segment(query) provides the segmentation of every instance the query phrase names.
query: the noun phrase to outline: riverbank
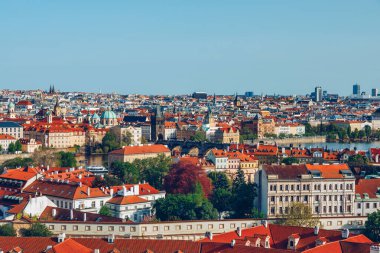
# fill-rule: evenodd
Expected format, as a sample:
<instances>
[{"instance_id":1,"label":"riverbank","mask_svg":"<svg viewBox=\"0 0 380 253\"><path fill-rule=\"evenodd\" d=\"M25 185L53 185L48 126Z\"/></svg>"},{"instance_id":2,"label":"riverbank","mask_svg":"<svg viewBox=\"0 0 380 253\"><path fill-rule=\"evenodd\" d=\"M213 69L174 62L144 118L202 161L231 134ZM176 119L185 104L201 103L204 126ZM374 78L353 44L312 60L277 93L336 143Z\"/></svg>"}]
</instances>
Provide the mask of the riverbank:
<instances>
[{"instance_id":1,"label":"riverbank","mask_svg":"<svg viewBox=\"0 0 380 253\"><path fill-rule=\"evenodd\" d=\"M313 143L325 143L326 141L326 136L309 136L307 137L301 137L285 138L279 139L281 138L268 138L258 139L253 141L249 140L244 141L245 144L255 144L259 142L270 143L275 143L278 145L289 145L291 144L296 145L308 143L308 144Z\"/></svg>"}]
</instances>

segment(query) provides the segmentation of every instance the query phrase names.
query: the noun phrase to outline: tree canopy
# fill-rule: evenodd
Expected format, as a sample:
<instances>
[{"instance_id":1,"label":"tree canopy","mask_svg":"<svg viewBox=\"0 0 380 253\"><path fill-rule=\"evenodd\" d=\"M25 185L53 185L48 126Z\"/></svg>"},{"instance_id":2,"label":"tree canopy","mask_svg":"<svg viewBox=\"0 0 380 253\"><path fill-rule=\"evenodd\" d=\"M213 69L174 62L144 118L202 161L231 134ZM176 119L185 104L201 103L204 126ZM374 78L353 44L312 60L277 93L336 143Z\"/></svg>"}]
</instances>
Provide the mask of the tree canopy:
<instances>
[{"instance_id":1,"label":"tree canopy","mask_svg":"<svg viewBox=\"0 0 380 253\"><path fill-rule=\"evenodd\" d=\"M125 162L127 163L117 161L113 162L111 166L113 173L117 178L126 183L136 183L140 182L145 181L154 187L160 190L163 189L163 179L167 174L170 168L171 164L171 158L163 155L158 156L153 158L141 159L136 159L131 163Z\"/></svg>"},{"instance_id":2,"label":"tree canopy","mask_svg":"<svg viewBox=\"0 0 380 253\"><path fill-rule=\"evenodd\" d=\"M181 194L185 194L194 193L198 183L201 185L204 196L209 196L211 189L211 181L207 176L204 170L199 166L187 161L180 161L172 166L168 174L164 180L164 188L168 193Z\"/></svg>"},{"instance_id":3,"label":"tree canopy","mask_svg":"<svg viewBox=\"0 0 380 253\"><path fill-rule=\"evenodd\" d=\"M68 152L64 152L62 151L58 153L57 156L58 163L60 167L76 167L77 165L77 161L76 161L74 153Z\"/></svg>"},{"instance_id":4,"label":"tree canopy","mask_svg":"<svg viewBox=\"0 0 380 253\"><path fill-rule=\"evenodd\" d=\"M121 147L120 143L117 139L117 138L115 134L111 132L107 132L103 138L102 141L102 149L104 153L108 153L109 152L120 148Z\"/></svg>"},{"instance_id":5,"label":"tree canopy","mask_svg":"<svg viewBox=\"0 0 380 253\"><path fill-rule=\"evenodd\" d=\"M162 221L175 220L202 220L217 219L218 215L217 211L209 201L199 193L195 193L193 194L169 194L164 198L159 199L155 202L154 206L156 218Z\"/></svg>"},{"instance_id":6,"label":"tree canopy","mask_svg":"<svg viewBox=\"0 0 380 253\"><path fill-rule=\"evenodd\" d=\"M290 204L289 211L288 213L283 215L282 219L280 221L281 224L286 225L292 226L307 227L313 227L319 224L319 220L317 218L313 217L311 207L306 204L299 202L294 202Z\"/></svg>"},{"instance_id":7,"label":"tree canopy","mask_svg":"<svg viewBox=\"0 0 380 253\"><path fill-rule=\"evenodd\" d=\"M376 210L378 211L372 213L368 215L367 221L365 223L365 235L373 241L378 242L380 241L380 210Z\"/></svg>"},{"instance_id":8,"label":"tree canopy","mask_svg":"<svg viewBox=\"0 0 380 253\"><path fill-rule=\"evenodd\" d=\"M0 236L16 236L16 232L12 225L10 224L5 224L0 226Z\"/></svg>"},{"instance_id":9,"label":"tree canopy","mask_svg":"<svg viewBox=\"0 0 380 253\"><path fill-rule=\"evenodd\" d=\"M52 236L52 233L44 224L40 223L33 223L30 228L20 230L22 235L25 237L48 237Z\"/></svg>"}]
</instances>

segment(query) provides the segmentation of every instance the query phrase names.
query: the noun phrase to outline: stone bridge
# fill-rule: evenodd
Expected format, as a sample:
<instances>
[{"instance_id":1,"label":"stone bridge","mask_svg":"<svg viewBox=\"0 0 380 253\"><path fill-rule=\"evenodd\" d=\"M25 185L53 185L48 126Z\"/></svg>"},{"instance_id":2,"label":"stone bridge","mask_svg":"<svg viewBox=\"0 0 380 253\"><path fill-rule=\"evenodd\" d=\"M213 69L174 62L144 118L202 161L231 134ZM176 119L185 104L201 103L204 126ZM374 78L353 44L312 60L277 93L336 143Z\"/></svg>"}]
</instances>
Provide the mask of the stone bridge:
<instances>
[{"instance_id":1,"label":"stone bridge","mask_svg":"<svg viewBox=\"0 0 380 253\"><path fill-rule=\"evenodd\" d=\"M215 148L220 149L226 149L230 145L228 144L218 143L204 142L190 141L168 140L159 140L155 143L165 145L173 152L171 153L178 152L182 155L184 154L188 154L191 156L205 156L210 150Z\"/></svg>"}]
</instances>

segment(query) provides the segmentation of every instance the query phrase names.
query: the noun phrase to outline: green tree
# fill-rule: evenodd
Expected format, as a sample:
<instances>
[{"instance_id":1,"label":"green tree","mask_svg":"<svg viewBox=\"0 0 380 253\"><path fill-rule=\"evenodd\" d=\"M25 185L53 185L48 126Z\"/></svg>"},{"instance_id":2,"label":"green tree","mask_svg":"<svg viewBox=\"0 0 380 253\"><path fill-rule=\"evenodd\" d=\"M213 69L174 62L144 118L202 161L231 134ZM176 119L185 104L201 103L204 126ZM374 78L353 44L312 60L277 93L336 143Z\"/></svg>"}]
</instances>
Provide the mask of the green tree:
<instances>
[{"instance_id":1,"label":"green tree","mask_svg":"<svg viewBox=\"0 0 380 253\"><path fill-rule=\"evenodd\" d=\"M11 224L5 224L0 226L0 236L16 236L16 232Z\"/></svg>"},{"instance_id":2,"label":"green tree","mask_svg":"<svg viewBox=\"0 0 380 253\"><path fill-rule=\"evenodd\" d=\"M348 125L347 129L346 133L347 131L347 136L351 136L351 127L352 126Z\"/></svg>"},{"instance_id":3,"label":"green tree","mask_svg":"<svg viewBox=\"0 0 380 253\"><path fill-rule=\"evenodd\" d=\"M95 178L92 183L92 187L98 187L96 188L105 187L109 187L114 186L123 185L123 182L117 178L111 175L107 175L107 174L103 176L103 178L100 176L95 176Z\"/></svg>"},{"instance_id":4,"label":"green tree","mask_svg":"<svg viewBox=\"0 0 380 253\"><path fill-rule=\"evenodd\" d=\"M371 126L367 125L364 127L365 134L367 138L367 139L371 137L372 131Z\"/></svg>"},{"instance_id":5,"label":"green tree","mask_svg":"<svg viewBox=\"0 0 380 253\"><path fill-rule=\"evenodd\" d=\"M38 223L33 223L30 228L20 230L21 234L25 237L48 237L52 236L52 232L46 227L46 225L36 222Z\"/></svg>"},{"instance_id":6,"label":"green tree","mask_svg":"<svg viewBox=\"0 0 380 253\"><path fill-rule=\"evenodd\" d=\"M12 154L15 153L16 149L15 144L12 142L11 142L8 147L8 152Z\"/></svg>"},{"instance_id":7,"label":"green tree","mask_svg":"<svg viewBox=\"0 0 380 253\"><path fill-rule=\"evenodd\" d=\"M143 136L141 138L141 144L146 144L147 142L146 138Z\"/></svg>"},{"instance_id":8,"label":"green tree","mask_svg":"<svg viewBox=\"0 0 380 253\"><path fill-rule=\"evenodd\" d=\"M245 218L250 216L253 208L254 208L254 201L257 196L258 189L256 183L246 183L245 178L244 172L240 169L238 169L237 173L234 179L232 186L232 213L231 218Z\"/></svg>"},{"instance_id":9,"label":"green tree","mask_svg":"<svg viewBox=\"0 0 380 253\"><path fill-rule=\"evenodd\" d=\"M20 141L18 139L15 143L15 150L18 151L22 151L22 145Z\"/></svg>"},{"instance_id":10,"label":"green tree","mask_svg":"<svg viewBox=\"0 0 380 253\"><path fill-rule=\"evenodd\" d=\"M200 194L169 194L164 198L159 199L155 202L154 206L156 218L162 221L179 220L202 220L217 219L218 213L216 209L212 205L209 201Z\"/></svg>"},{"instance_id":11,"label":"green tree","mask_svg":"<svg viewBox=\"0 0 380 253\"><path fill-rule=\"evenodd\" d=\"M100 210L99 213L101 215L108 216L112 216L110 209L107 207L109 206L103 205Z\"/></svg>"},{"instance_id":12,"label":"green tree","mask_svg":"<svg viewBox=\"0 0 380 253\"><path fill-rule=\"evenodd\" d=\"M372 213L368 215L367 221L365 223L365 230L364 234L373 241L375 242L379 242L380 240L380 210L376 210L378 211Z\"/></svg>"},{"instance_id":13,"label":"green tree","mask_svg":"<svg viewBox=\"0 0 380 253\"><path fill-rule=\"evenodd\" d=\"M205 132L203 131L196 131L196 132L192 137L191 135L190 140L195 141L197 141L202 142L207 141Z\"/></svg>"},{"instance_id":14,"label":"green tree","mask_svg":"<svg viewBox=\"0 0 380 253\"><path fill-rule=\"evenodd\" d=\"M111 132L107 132L103 138L102 141L102 148L104 153L108 153L109 152L120 148L121 147L120 142L119 143L115 134Z\"/></svg>"},{"instance_id":15,"label":"green tree","mask_svg":"<svg viewBox=\"0 0 380 253\"><path fill-rule=\"evenodd\" d=\"M306 227L313 227L319 224L319 220L317 218L313 217L311 207L306 204L299 202L294 202L290 204L289 211L288 213L283 215L282 219L280 220L280 224L291 226Z\"/></svg>"},{"instance_id":16,"label":"green tree","mask_svg":"<svg viewBox=\"0 0 380 253\"><path fill-rule=\"evenodd\" d=\"M132 141L132 134L128 131L127 130L124 136L122 136L121 145L123 146L127 146L131 145Z\"/></svg>"},{"instance_id":17,"label":"green tree","mask_svg":"<svg viewBox=\"0 0 380 253\"><path fill-rule=\"evenodd\" d=\"M11 168L24 167L29 166L33 164L33 160L30 158L25 158L18 157L4 161L0 167L2 169L6 167L7 168Z\"/></svg>"},{"instance_id":18,"label":"green tree","mask_svg":"<svg viewBox=\"0 0 380 253\"><path fill-rule=\"evenodd\" d=\"M368 158L365 156L358 154L354 155L353 155L348 158L348 162L347 162L350 167L360 167L368 164Z\"/></svg>"},{"instance_id":19,"label":"green tree","mask_svg":"<svg viewBox=\"0 0 380 253\"><path fill-rule=\"evenodd\" d=\"M214 187L214 189L228 189L231 187L231 183L226 174L222 172L217 172L213 171L208 173L208 176L211 180Z\"/></svg>"},{"instance_id":20,"label":"green tree","mask_svg":"<svg viewBox=\"0 0 380 253\"><path fill-rule=\"evenodd\" d=\"M134 161L135 166L137 167L141 175L140 180L148 182L149 184L158 189L163 189L163 179L168 173L172 163L171 157L168 157L162 154L153 158L149 158L141 160L138 159Z\"/></svg>"},{"instance_id":21,"label":"green tree","mask_svg":"<svg viewBox=\"0 0 380 253\"><path fill-rule=\"evenodd\" d=\"M291 165L295 163L299 163L299 160L297 158L291 157L287 157L282 159L282 163L283 163L287 165Z\"/></svg>"},{"instance_id":22,"label":"green tree","mask_svg":"<svg viewBox=\"0 0 380 253\"><path fill-rule=\"evenodd\" d=\"M64 167L76 167L77 165L77 161L76 161L74 153L68 152L64 152L62 151L58 153L57 157L59 166Z\"/></svg>"},{"instance_id":23,"label":"green tree","mask_svg":"<svg viewBox=\"0 0 380 253\"><path fill-rule=\"evenodd\" d=\"M231 208L232 194L230 190L221 188L216 188L218 189L214 189L210 197L210 201L217 210L218 210L219 214L220 215L222 215L220 214L227 211L231 211Z\"/></svg>"},{"instance_id":24,"label":"green tree","mask_svg":"<svg viewBox=\"0 0 380 253\"><path fill-rule=\"evenodd\" d=\"M126 162L124 163L120 161L114 161L112 165L113 173L117 178L126 183L138 183L140 180L140 174L138 169L136 165L133 163Z\"/></svg>"}]
</instances>

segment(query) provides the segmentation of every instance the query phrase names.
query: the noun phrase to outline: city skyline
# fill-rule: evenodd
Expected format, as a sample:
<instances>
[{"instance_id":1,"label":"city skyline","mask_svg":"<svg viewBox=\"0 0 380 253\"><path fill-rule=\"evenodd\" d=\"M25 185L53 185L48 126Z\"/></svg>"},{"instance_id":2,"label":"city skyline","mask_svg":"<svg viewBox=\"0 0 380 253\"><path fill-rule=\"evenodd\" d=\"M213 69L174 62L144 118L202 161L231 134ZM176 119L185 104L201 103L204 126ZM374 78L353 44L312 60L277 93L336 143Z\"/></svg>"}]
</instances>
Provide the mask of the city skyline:
<instances>
[{"instance_id":1,"label":"city skyline","mask_svg":"<svg viewBox=\"0 0 380 253\"><path fill-rule=\"evenodd\" d=\"M282 94L287 95L308 93L318 85L332 93L350 95L352 85L357 82L367 92L380 85L379 62L380 52L377 48L380 36L376 33L380 18L377 14L380 8L379 1L358 2L354 1L324 1L312 2L292 1L284 3L280 1L220 1L176 3L171 1L127 3L118 2L107 4L96 1L90 3L69 1L63 3L43 1L0 2L0 12L3 21L0 25L3 35L1 42L0 88L26 89L33 87L43 89L51 83L63 91L78 90L82 91L154 94L189 94L195 91L224 94L242 93L253 90L257 94Z\"/></svg>"}]
</instances>

